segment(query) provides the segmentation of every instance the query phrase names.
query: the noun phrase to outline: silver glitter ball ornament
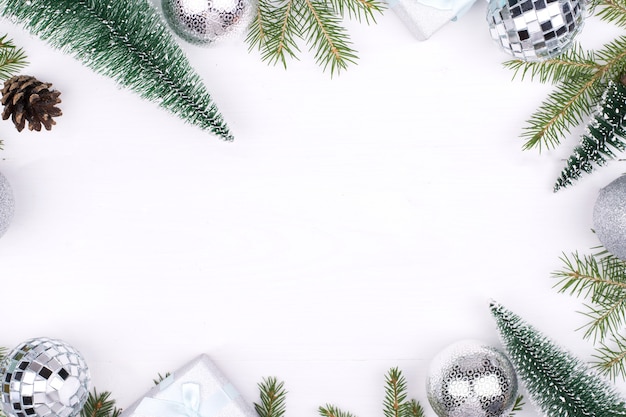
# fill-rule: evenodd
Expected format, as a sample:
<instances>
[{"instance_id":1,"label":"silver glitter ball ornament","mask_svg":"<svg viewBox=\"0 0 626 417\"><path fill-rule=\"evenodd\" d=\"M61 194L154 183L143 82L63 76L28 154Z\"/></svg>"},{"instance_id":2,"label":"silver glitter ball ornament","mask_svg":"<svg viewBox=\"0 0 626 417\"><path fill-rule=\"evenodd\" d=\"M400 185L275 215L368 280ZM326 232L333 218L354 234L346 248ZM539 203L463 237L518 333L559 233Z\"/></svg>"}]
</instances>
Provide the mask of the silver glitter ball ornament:
<instances>
[{"instance_id":1,"label":"silver glitter ball ornament","mask_svg":"<svg viewBox=\"0 0 626 417\"><path fill-rule=\"evenodd\" d=\"M606 249L615 256L626 261L626 175L623 175L601 189L594 206L593 213L593 223L595 232L598 238Z\"/></svg>"},{"instance_id":2,"label":"silver glitter ball ornament","mask_svg":"<svg viewBox=\"0 0 626 417\"><path fill-rule=\"evenodd\" d=\"M491 36L505 51L514 57L528 61L538 61L556 57L571 46L575 37L582 29L584 21L585 0L490 0L488 8L487 17Z\"/></svg>"},{"instance_id":3,"label":"silver glitter ball ornament","mask_svg":"<svg viewBox=\"0 0 626 417\"><path fill-rule=\"evenodd\" d=\"M14 199L13 195L12 190L6 178L0 173L0 237L6 232L13 217L14 211Z\"/></svg>"},{"instance_id":4,"label":"silver glitter ball ornament","mask_svg":"<svg viewBox=\"0 0 626 417\"><path fill-rule=\"evenodd\" d=\"M167 21L174 32L187 41L194 44L208 44L219 40L228 35L244 30L250 22L253 14L252 0L162 0L163 12Z\"/></svg>"},{"instance_id":5,"label":"silver glitter ball ornament","mask_svg":"<svg viewBox=\"0 0 626 417\"><path fill-rule=\"evenodd\" d=\"M62 341L48 338L35 338L22 343L8 354L0 366L0 370L2 377L2 400L0 404L4 412L10 417L70 417L78 415L87 399L89 393L90 377L87 365L79 352L71 346Z\"/></svg>"},{"instance_id":6,"label":"silver glitter ball ornament","mask_svg":"<svg viewBox=\"0 0 626 417\"><path fill-rule=\"evenodd\" d=\"M512 365L506 356L495 348L473 341L463 341L451 345L438 354L431 363L427 383L427 394L429 402L436 414L440 417L499 417L511 410L516 399L518 386L515 372Z\"/></svg>"}]
</instances>

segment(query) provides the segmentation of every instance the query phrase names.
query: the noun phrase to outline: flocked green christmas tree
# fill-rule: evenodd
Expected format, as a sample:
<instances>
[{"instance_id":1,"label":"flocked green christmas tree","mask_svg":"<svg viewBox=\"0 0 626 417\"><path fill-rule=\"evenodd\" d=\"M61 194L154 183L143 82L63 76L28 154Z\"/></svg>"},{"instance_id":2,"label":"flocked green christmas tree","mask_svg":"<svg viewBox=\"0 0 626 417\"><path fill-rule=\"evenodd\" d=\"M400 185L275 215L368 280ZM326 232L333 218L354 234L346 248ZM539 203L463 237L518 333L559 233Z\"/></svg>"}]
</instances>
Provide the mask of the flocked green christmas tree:
<instances>
[{"instance_id":1,"label":"flocked green christmas tree","mask_svg":"<svg viewBox=\"0 0 626 417\"><path fill-rule=\"evenodd\" d=\"M591 120L587 126L587 133L583 135L581 141L567 161L567 165L563 170L554 187L554 191L572 184L576 180L580 178L583 173L590 173L597 166L602 166L610 159L616 158L618 152L626 149L626 86L622 83L626 81L623 77L619 82L610 81L608 86Z\"/></svg>"},{"instance_id":2,"label":"flocked green christmas tree","mask_svg":"<svg viewBox=\"0 0 626 417\"><path fill-rule=\"evenodd\" d=\"M613 417L626 416L626 403L610 385L579 359L564 350L518 316L497 303L492 303L490 307L500 333L503 344L518 375L531 397L532 402L548 417Z\"/></svg>"},{"instance_id":3,"label":"flocked green christmas tree","mask_svg":"<svg viewBox=\"0 0 626 417\"><path fill-rule=\"evenodd\" d=\"M0 15L19 23L54 47L69 53L95 71L112 78L121 85L134 91L144 98L157 103L188 122L213 133L226 140L232 140L230 132L201 79L191 66L169 30L161 20L157 11L148 0L37 0L22 1L12 0L0 0Z\"/></svg>"}]
</instances>

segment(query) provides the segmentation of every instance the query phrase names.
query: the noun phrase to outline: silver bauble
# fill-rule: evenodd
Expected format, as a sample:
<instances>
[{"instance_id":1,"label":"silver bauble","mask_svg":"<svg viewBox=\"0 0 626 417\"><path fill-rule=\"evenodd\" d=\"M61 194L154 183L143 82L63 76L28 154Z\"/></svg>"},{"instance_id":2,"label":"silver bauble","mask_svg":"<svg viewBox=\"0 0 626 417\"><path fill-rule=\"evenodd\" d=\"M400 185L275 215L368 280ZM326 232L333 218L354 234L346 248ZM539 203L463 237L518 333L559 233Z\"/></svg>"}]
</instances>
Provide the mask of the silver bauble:
<instances>
[{"instance_id":1,"label":"silver bauble","mask_svg":"<svg viewBox=\"0 0 626 417\"><path fill-rule=\"evenodd\" d=\"M6 178L0 173L0 237L6 232L13 217L14 211L14 200L12 191L10 186Z\"/></svg>"},{"instance_id":2,"label":"silver bauble","mask_svg":"<svg viewBox=\"0 0 626 417\"><path fill-rule=\"evenodd\" d=\"M487 14L487 18L492 38L508 53L516 58L528 61L538 61L555 57L570 47L573 43L575 37L583 27L584 19L585 0L490 0Z\"/></svg>"},{"instance_id":3,"label":"silver bauble","mask_svg":"<svg viewBox=\"0 0 626 417\"><path fill-rule=\"evenodd\" d=\"M165 17L173 31L188 42L196 44L208 44L216 41L228 35L245 29L250 22L253 14L252 0L162 0L162 6Z\"/></svg>"},{"instance_id":4,"label":"silver bauble","mask_svg":"<svg viewBox=\"0 0 626 417\"><path fill-rule=\"evenodd\" d=\"M87 399L89 393L90 377L88 368L81 354L75 349L63 341L46 338L35 338L22 343L8 354L0 366L0 372L2 376L2 400L0 404L4 412L10 417L70 417L78 415Z\"/></svg>"},{"instance_id":5,"label":"silver bauble","mask_svg":"<svg viewBox=\"0 0 626 417\"><path fill-rule=\"evenodd\" d=\"M433 409L439 417L498 417L510 411L514 404L517 394L517 378L512 365L506 356L495 348L473 341L463 341L451 345L438 354L431 363L427 383L427 393L428 399Z\"/></svg>"},{"instance_id":6,"label":"silver bauble","mask_svg":"<svg viewBox=\"0 0 626 417\"><path fill-rule=\"evenodd\" d=\"M626 260L626 175L618 178L602 189L601 189L594 206L593 215L593 223L595 232L602 245L611 253L622 260Z\"/></svg>"}]
</instances>

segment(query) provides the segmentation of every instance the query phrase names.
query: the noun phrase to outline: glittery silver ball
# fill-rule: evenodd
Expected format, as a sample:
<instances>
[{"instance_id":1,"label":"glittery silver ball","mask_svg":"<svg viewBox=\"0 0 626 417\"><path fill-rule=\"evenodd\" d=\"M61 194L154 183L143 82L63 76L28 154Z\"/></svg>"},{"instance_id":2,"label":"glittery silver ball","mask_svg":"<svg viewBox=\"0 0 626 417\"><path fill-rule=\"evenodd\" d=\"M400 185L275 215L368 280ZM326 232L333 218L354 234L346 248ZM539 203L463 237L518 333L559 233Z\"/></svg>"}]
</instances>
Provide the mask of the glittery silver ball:
<instances>
[{"instance_id":1,"label":"glittery silver ball","mask_svg":"<svg viewBox=\"0 0 626 417\"><path fill-rule=\"evenodd\" d=\"M487 18L492 38L508 53L516 58L528 61L539 61L557 56L571 46L575 37L583 27L584 19L584 0L490 0L487 14Z\"/></svg>"},{"instance_id":2,"label":"glittery silver ball","mask_svg":"<svg viewBox=\"0 0 626 417\"><path fill-rule=\"evenodd\" d=\"M187 41L196 44L207 44L217 41L226 36L244 30L251 21L253 9L251 0L162 0L162 6L165 17L174 32Z\"/></svg>"},{"instance_id":3,"label":"glittery silver ball","mask_svg":"<svg viewBox=\"0 0 626 417\"><path fill-rule=\"evenodd\" d=\"M2 376L2 400L0 404L4 412L10 417L70 417L78 415L88 397L90 380L88 368L81 354L74 348L62 341L46 338L35 338L22 343L8 354L0 366L0 372Z\"/></svg>"},{"instance_id":4,"label":"glittery silver ball","mask_svg":"<svg viewBox=\"0 0 626 417\"><path fill-rule=\"evenodd\" d=\"M498 417L511 410L517 395L517 378L512 365L506 356L495 348L471 341L465 341L451 345L438 354L431 363L427 384L427 394L429 402L436 414L440 417Z\"/></svg>"},{"instance_id":5,"label":"glittery silver ball","mask_svg":"<svg viewBox=\"0 0 626 417\"><path fill-rule=\"evenodd\" d=\"M594 206L593 215L593 223L595 232L598 238L606 249L615 256L626 261L626 175L623 175L601 189Z\"/></svg>"},{"instance_id":6,"label":"glittery silver ball","mask_svg":"<svg viewBox=\"0 0 626 417\"><path fill-rule=\"evenodd\" d=\"M0 237L6 232L13 217L14 211L14 200L11 188L6 178L0 173Z\"/></svg>"}]
</instances>

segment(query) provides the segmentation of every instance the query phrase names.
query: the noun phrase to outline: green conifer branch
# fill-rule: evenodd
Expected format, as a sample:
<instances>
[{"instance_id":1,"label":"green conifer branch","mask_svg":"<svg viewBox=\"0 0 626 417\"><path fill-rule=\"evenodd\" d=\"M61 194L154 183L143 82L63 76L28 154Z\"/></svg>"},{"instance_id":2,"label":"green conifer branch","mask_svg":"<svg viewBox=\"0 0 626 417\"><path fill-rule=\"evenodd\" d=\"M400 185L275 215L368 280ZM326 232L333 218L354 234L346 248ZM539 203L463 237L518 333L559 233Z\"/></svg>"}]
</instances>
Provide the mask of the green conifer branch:
<instances>
[{"instance_id":1,"label":"green conifer branch","mask_svg":"<svg viewBox=\"0 0 626 417\"><path fill-rule=\"evenodd\" d=\"M525 404L523 395L518 395L515 400L512 408L508 415L508 417L514 417L518 412L522 411L523 407Z\"/></svg>"},{"instance_id":2,"label":"green conifer branch","mask_svg":"<svg viewBox=\"0 0 626 417\"><path fill-rule=\"evenodd\" d=\"M0 15L14 20L56 48L69 53L97 72L114 79L121 85L134 91L144 98L153 101L190 123L212 132L225 140L233 140L230 133L198 74L192 68L169 30L162 21L155 7L146 0L36 0L24 1L0 0Z\"/></svg>"},{"instance_id":3,"label":"green conifer branch","mask_svg":"<svg viewBox=\"0 0 626 417\"><path fill-rule=\"evenodd\" d=\"M622 0L591 0L590 5L590 9L593 14L605 21L622 27L626 26L626 3Z\"/></svg>"},{"instance_id":4,"label":"green conifer branch","mask_svg":"<svg viewBox=\"0 0 626 417\"><path fill-rule=\"evenodd\" d=\"M594 358L593 366L602 374L607 376L613 380L615 380L618 375L626 379L626 338L622 335L612 334L609 338L609 342L600 342L593 356Z\"/></svg>"},{"instance_id":5,"label":"green conifer branch","mask_svg":"<svg viewBox=\"0 0 626 417\"><path fill-rule=\"evenodd\" d=\"M95 389L89 393L87 400L80 413L80 417L119 417L120 412L122 411L115 406L115 400L110 399L111 392L104 392L98 393Z\"/></svg>"},{"instance_id":6,"label":"green conifer branch","mask_svg":"<svg viewBox=\"0 0 626 417\"><path fill-rule=\"evenodd\" d=\"M15 75L28 64L26 54L22 48L17 48L11 39L7 39L7 35L0 37L0 81L6 80Z\"/></svg>"},{"instance_id":7,"label":"green conifer branch","mask_svg":"<svg viewBox=\"0 0 626 417\"><path fill-rule=\"evenodd\" d=\"M318 411L319 415L323 417L356 417L352 413L344 411L333 405L328 404L325 406L319 406Z\"/></svg>"},{"instance_id":8,"label":"green conifer branch","mask_svg":"<svg viewBox=\"0 0 626 417\"><path fill-rule=\"evenodd\" d=\"M425 417L426 415L424 409L418 401L414 399L410 399L406 404L405 411L405 416L408 417Z\"/></svg>"},{"instance_id":9,"label":"green conifer branch","mask_svg":"<svg viewBox=\"0 0 626 417\"><path fill-rule=\"evenodd\" d=\"M405 401L407 397L407 391L406 380L399 369L397 367L389 370L385 378L385 395L383 405L383 412L385 417L404 417L405 408L406 406Z\"/></svg>"},{"instance_id":10,"label":"green conifer branch","mask_svg":"<svg viewBox=\"0 0 626 417\"><path fill-rule=\"evenodd\" d=\"M489 308L495 320L504 346L517 373L537 407L548 417L590 416L594 417L615 416L626 416L626 403L618 394L614 387L607 386L606 381L590 369L580 360L558 346L515 314L496 303L492 303Z\"/></svg>"},{"instance_id":11,"label":"green conifer branch","mask_svg":"<svg viewBox=\"0 0 626 417\"><path fill-rule=\"evenodd\" d=\"M286 404L285 404L287 392L284 387L284 381L278 381L276 377L269 377L264 379L258 386L260 393L260 403L254 403L254 407L259 417L283 417L286 410Z\"/></svg>"}]
</instances>

